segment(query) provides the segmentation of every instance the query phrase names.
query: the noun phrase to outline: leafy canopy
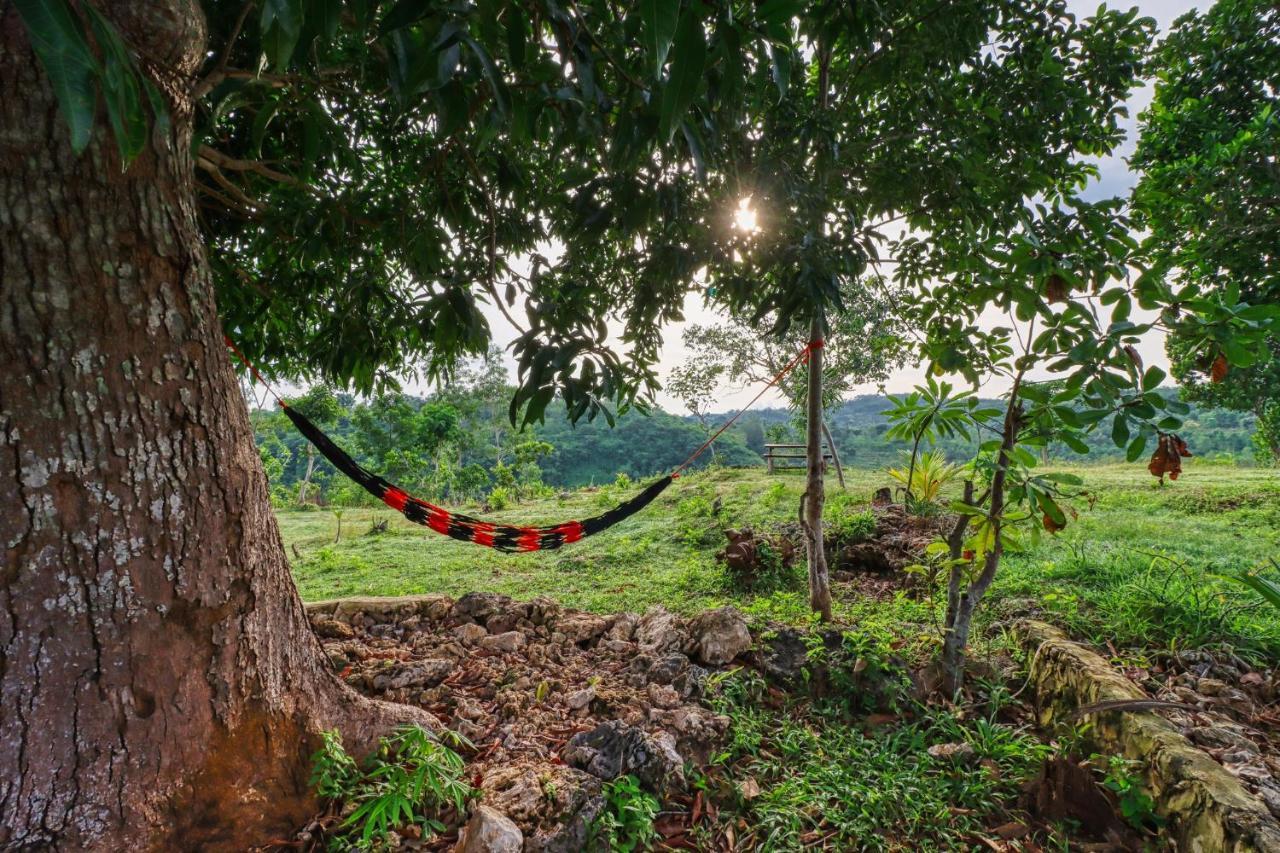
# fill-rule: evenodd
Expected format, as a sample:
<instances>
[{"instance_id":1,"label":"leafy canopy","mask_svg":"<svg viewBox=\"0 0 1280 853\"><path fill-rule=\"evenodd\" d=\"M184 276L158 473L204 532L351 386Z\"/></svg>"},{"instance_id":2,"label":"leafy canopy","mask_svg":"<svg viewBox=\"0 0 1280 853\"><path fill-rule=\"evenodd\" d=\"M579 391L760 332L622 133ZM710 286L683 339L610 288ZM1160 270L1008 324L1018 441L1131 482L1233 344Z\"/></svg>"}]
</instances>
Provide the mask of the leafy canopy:
<instances>
[{"instance_id":1,"label":"leafy canopy","mask_svg":"<svg viewBox=\"0 0 1280 853\"><path fill-rule=\"evenodd\" d=\"M1280 241L1280 172L1275 161L1280 145L1280 9L1263 0L1220 0L1205 12L1182 16L1154 55L1156 81L1153 102L1142 118L1141 137L1132 163L1142 174L1133 196L1138 223L1151 233L1143 247L1155 272L1176 285L1175 305L1188 299L1219 298L1228 305L1241 301L1252 304L1244 316L1257 320L1280 314L1280 258L1274 249ZM1280 451L1280 341L1273 337L1266 349L1252 350L1228 334L1213 335L1174 316L1168 346L1174 373L1193 400L1254 412L1274 419L1274 450Z\"/></svg>"}]
</instances>

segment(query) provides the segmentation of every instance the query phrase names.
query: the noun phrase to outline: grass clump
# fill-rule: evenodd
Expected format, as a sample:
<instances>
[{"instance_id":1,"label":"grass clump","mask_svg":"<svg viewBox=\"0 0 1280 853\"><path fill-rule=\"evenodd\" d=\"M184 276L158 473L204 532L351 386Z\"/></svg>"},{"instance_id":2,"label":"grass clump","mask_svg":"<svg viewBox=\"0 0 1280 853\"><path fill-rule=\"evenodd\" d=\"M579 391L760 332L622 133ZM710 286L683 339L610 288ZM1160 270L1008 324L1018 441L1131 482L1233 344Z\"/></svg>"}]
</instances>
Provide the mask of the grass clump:
<instances>
[{"instance_id":1,"label":"grass clump","mask_svg":"<svg viewBox=\"0 0 1280 853\"><path fill-rule=\"evenodd\" d=\"M1015 801L1021 785L1036 774L1049 748L1028 734L985 717L967 721L950 712L921 708L919 718L882 728L857 726L840 704L798 701L771 705L757 676L739 673L718 684L713 701L731 720L729 743L716 760L731 790L759 790L750 800L739 794L736 808L751 829L743 844L754 849L797 851L812 848L818 838L827 850L936 850L967 849L984 826L1003 816L1000 804ZM944 744L964 744L969 757L962 761L929 755L928 748Z\"/></svg>"},{"instance_id":2,"label":"grass clump","mask_svg":"<svg viewBox=\"0 0 1280 853\"><path fill-rule=\"evenodd\" d=\"M650 849L658 836L654 823L661 806L658 798L644 790L635 775L626 775L604 784L605 807L591 826L591 841L602 849L627 852Z\"/></svg>"},{"instance_id":3,"label":"grass clump","mask_svg":"<svg viewBox=\"0 0 1280 853\"><path fill-rule=\"evenodd\" d=\"M409 726L381 739L378 748L361 767L345 750L338 730L323 732L321 748L314 754L311 782L321 799L344 804L348 812L331 837L330 849L344 850L353 845L360 850L375 849L392 830L412 824L420 826L425 837L445 830L446 826L437 816L449 808L459 816L476 791L463 779L464 759L421 727ZM442 735L452 738L455 746L466 742L457 734L446 730Z\"/></svg>"},{"instance_id":4,"label":"grass clump","mask_svg":"<svg viewBox=\"0 0 1280 853\"><path fill-rule=\"evenodd\" d=\"M841 493L831 497L828 501L825 522L827 539L844 544L850 544L866 540L873 536L876 528L876 517L873 511L856 501L848 493Z\"/></svg>"}]
</instances>

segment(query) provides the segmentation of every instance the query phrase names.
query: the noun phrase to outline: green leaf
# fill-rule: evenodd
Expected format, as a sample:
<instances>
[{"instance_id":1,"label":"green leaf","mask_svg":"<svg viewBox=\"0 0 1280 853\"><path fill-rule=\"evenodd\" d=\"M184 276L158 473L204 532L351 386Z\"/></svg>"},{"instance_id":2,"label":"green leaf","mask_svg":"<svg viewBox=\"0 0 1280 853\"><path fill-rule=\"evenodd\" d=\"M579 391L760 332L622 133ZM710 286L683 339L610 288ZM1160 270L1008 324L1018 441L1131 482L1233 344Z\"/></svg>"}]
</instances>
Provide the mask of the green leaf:
<instances>
[{"instance_id":1,"label":"green leaf","mask_svg":"<svg viewBox=\"0 0 1280 853\"><path fill-rule=\"evenodd\" d=\"M1248 587L1256 592L1273 607L1280 609L1280 584L1259 575L1254 572L1241 572L1237 574L1225 574L1219 575Z\"/></svg>"},{"instance_id":2,"label":"green leaf","mask_svg":"<svg viewBox=\"0 0 1280 853\"><path fill-rule=\"evenodd\" d=\"M272 66L279 71L287 68L296 46L302 29L303 15L301 0L264 0L260 24L262 36L262 48Z\"/></svg>"},{"instance_id":3,"label":"green leaf","mask_svg":"<svg viewBox=\"0 0 1280 853\"><path fill-rule=\"evenodd\" d=\"M473 52L481 64L486 78L489 83L500 113L505 116L510 112L510 100L509 91L500 71L484 47L469 35L463 33L461 38Z\"/></svg>"},{"instance_id":4,"label":"green leaf","mask_svg":"<svg viewBox=\"0 0 1280 853\"><path fill-rule=\"evenodd\" d=\"M26 26L32 46L50 80L62 115L69 126L72 150L79 155L86 148L91 138L96 102L94 79L99 74L97 62L85 38L81 26L65 0L13 0Z\"/></svg>"},{"instance_id":5,"label":"green leaf","mask_svg":"<svg viewBox=\"0 0 1280 853\"><path fill-rule=\"evenodd\" d=\"M148 123L143 105L139 74L129 51L113 25L109 22L89 3L83 6L97 42L105 55L101 77L108 115L122 160L127 165L141 152L146 142Z\"/></svg>"},{"instance_id":6,"label":"green leaf","mask_svg":"<svg viewBox=\"0 0 1280 853\"><path fill-rule=\"evenodd\" d=\"M660 76L668 54L675 36L679 17L680 0L641 0L640 9L642 19L644 46L652 59L655 76Z\"/></svg>"},{"instance_id":7,"label":"green leaf","mask_svg":"<svg viewBox=\"0 0 1280 853\"><path fill-rule=\"evenodd\" d=\"M1121 415L1117 414L1114 419L1112 429L1112 440L1117 447L1122 447L1127 444L1129 437L1129 431L1126 418Z\"/></svg>"},{"instance_id":8,"label":"green leaf","mask_svg":"<svg viewBox=\"0 0 1280 853\"><path fill-rule=\"evenodd\" d=\"M689 8L681 18L674 45L670 75L661 95L659 133L664 142L670 141L684 113L688 109L701 85L706 55L705 37L701 19L694 8Z\"/></svg>"}]
</instances>

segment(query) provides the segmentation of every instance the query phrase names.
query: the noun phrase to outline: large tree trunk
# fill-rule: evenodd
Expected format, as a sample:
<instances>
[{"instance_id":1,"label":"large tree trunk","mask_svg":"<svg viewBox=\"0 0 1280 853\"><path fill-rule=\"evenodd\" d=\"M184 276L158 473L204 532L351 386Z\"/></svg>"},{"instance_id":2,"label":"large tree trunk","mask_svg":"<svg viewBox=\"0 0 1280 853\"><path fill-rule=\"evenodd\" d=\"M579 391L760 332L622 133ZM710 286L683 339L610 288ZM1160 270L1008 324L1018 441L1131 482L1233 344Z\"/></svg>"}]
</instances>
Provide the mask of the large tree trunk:
<instances>
[{"instance_id":1,"label":"large tree trunk","mask_svg":"<svg viewBox=\"0 0 1280 853\"><path fill-rule=\"evenodd\" d=\"M809 576L810 606L827 622L832 618L830 584L825 552L822 517L825 499L822 442L822 374L823 350L821 346L811 348L808 362L806 444L807 478L802 507L802 522L806 535L806 547ZM811 325L810 341L818 341L822 335L821 324L816 318Z\"/></svg>"},{"instance_id":2,"label":"large tree trunk","mask_svg":"<svg viewBox=\"0 0 1280 853\"><path fill-rule=\"evenodd\" d=\"M431 721L423 711L362 700L331 676L308 624L288 570L243 401L224 349L194 211L188 85L203 53L204 23L195 0L99 2L173 99L171 131L152 138L147 151L126 171L103 124L86 153L74 157L51 91L12 4L0 7L0 398L0 804L0 848L240 850L290 831L315 806L307 788L308 759L317 729L338 726L357 749L397 720Z\"/></svg>"}]
</instances>

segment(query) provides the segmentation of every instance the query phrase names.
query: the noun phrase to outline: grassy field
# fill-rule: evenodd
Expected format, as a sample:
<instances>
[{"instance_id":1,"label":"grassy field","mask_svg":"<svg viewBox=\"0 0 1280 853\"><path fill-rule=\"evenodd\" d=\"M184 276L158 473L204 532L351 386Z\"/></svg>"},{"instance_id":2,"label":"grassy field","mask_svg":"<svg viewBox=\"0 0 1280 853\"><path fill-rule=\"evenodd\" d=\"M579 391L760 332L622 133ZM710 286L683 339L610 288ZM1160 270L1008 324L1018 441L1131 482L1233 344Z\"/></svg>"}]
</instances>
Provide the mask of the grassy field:
<instances>
[{"instance_id":1,"label":"grassy field","mask_svg":"<svg viewBox=\"0 0 1280 853\"><path fill-rule=\"evenodd\" d=\"M989 616L1040 609L1084 638L1125 648L1229 643L1248 656L1280 656L1280 618L1257 605L1251 593L1216 578L1216 572L1259 566L1269 557L1280 557L1280 471L1196 463L1175 483L1160 484L1139 464L1070 468L1084 477L1095 503L1078 502L1079 518L1063 532L1007 559L990 599ZM721 528L745 525L768 526L794 519L802 481L798 475L722 469L687 476L676 482L653 506L617 527L559 551L511 556L441 537L384 509L344 510L341 538L335 542L339 519L330 511L280 512L283 539L293 549L295 575L304 599L439 592L455 595L484 589L523 598L547 594L570 606L603 612L644 609L656 603L686 613L731 602L755 617L791 622L807 620L801 575L792 588L754 596L734 590L713 556L723 544ZM932 603L901 595L891 601L872 602L836 585L838 620L927 641L938 616ZM490 515L516 523L544 523L594 515L637 491L636 484L622 484L529 502ZM845 512L858 509L887 478L880 470L847 471L849 501L843 501ZM374 519L390 519L388 533L369 535ZM829 498L841 491L831 482Z\"/></svg>"}]
</instances>

